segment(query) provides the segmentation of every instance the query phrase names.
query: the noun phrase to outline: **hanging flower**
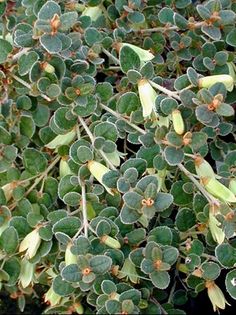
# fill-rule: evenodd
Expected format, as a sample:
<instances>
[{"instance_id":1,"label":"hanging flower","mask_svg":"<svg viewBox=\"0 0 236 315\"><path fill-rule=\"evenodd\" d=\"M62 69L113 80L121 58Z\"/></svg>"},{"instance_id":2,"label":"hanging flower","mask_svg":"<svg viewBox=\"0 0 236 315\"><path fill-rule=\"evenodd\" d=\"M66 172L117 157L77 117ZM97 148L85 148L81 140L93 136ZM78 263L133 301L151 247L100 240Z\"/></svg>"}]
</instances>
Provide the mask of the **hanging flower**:
<instances>
[{"instance_id":1,"label":"hanging flower","mask_svg":"<svg viewBox=\"0 0 236 315\"><path fill-rule=\"evenodd\" d=\"M199 79L198 83L200 88L209 88L214 85L214 84L219 82L224 84L227 90L231 92L233 90L234 86L234 81L231 75L221 74L222 75L217 75L207 76Z\"/></svg>"},{"instance_id":2,"label":"hanging flower","mask_svg":"<svg viewBox=\"0 0 236 315\"><path fill-rule=\"evenodd\" d=\"M206 283L205 285L207 289L208 296L213 306L214 311L218 311L220 309L224 310L226 306L227 305L225 304L230 305L226 300L223 293L220 288L216 285L214 281L206 281Z\"/></svg>"},{"instance_id":3,"label":"hanging flower","mask_svg":"<svg viewBox=\"0 0 236 315\"><path fill-rule=\"evenodd\" d=\"M41 243L41 237L40 239L38 228L37 228L33 230L33 231L26 235L26 237L22 240L20 244L19 251L20 253L26 251L25 256L28 259L30 259L34 257Z\"/></svg>"},{"instance_id":4,"label":"hanging flower","mask_svg":"<svg viewBox=\"0 0 236 315\"><path fill-rule=\"evenodd\" d=\"M157 95L156 91L153 88L147 79L140 79L138 83L138 90L141 104L143 112L143 117L145 118L151 115L152 112L155 108L155 102Z\"/></svg>"}]
</instances>

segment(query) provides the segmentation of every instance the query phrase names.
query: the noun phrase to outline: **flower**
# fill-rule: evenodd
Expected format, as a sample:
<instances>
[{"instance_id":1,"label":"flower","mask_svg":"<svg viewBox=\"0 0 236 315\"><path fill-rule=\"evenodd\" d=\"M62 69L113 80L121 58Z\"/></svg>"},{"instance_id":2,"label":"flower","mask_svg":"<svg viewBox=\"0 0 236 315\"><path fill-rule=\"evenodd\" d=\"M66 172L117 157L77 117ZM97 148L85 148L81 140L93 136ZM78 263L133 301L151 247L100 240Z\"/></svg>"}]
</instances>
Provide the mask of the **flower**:
<instances>
[{"instance_id":1,"label":"flower","mask_svg":"<svg viewBox=\"0 0 236 315\"><path fill-rule=\"evenodd\" d=\"M214 178L216 177L216 175L213 170L210 164L203 158L199 155L197 156L196 156L194 160L195 168L196 172L199 177L203 177Z\"/></svg>"},{"instance_id":2,"label":"flower","mask_svg":"<svg viewBox=\"0 0 236 315\"><path fill-rule=\"evenodd\" d=\"M26 258L23 258L21 262L21 268L19 278L19 283L21 283L22 287L25 288L30 285L31 281L32 282L35 269L35 264L30 263Z\"/></svg>"},{"instance_id":3,"label":"flower","mask_svg":"<svg viewBox=\"0 0 236 315\"><path fill-rule=\"evenodd\" d=\"M184 123L181 113L178 109L174 109L176 110L173 110L172 114L172 118L173 126L175 131L178 135L182 135L183 134L185 129L184 124Z\"/></svg>"},{"instance_id":4,"label":"flower","mask_svg":"<svg viewBox=\"0 0 236 315\"><path fill-rule=\"evenodd\" d=\"M206 283L205 285L207 289L208 296L213 306L214 311L216 311L219 309L223 309L224 311L226 304L229 305L230 305L226 300L223 293L220 288L216 285L214 281L206 281Z\"/></svg>"},{"instance_id":5,"label":"flower","mask_svg":"<svg viewBox=\"0 0 236 315\"><path fill-rule=\"evenodd\" d=\"M26 235L26 237L22 240L20 244L19 251L20 253L26 251L25 256L28 259L30 259L34 257L41 243L41 237L40 239L38 228L37 228L33 230L33 231Z\"/></svg>"},{"instance_id":6,"label":"flower","mask_svg":"<svg viewBox=\"0 0 236 315\"><path fill-rule=\"evenodd\" d=\"M61 296L54 292L53 288L51 286L44 296L44 302L48 303L49 304L51 305L49 306L54 306L60 303L61 297Z\"/></svg>"},{"instance_id":7,"label":"flower","mask_svg":"<svg viewBox=\"0 0 236 315\"><path fill-rule=\"evenodd\" d=\"M111 189L105 185L103 183L102 179L105 174L106 174L111 170L102 164L93 160L89 160L87 166L88 168L91 173L97 180L97 181L101 183L107 191L109 193L112 195L114 195Z\"/></svg>"},{"instance_id":8,"label":"flower","mask_svg":"<svg viewBox=\"0 0 236 315\"><path fill-rule=\"evenodd\" d=\"M225 238L225 234L221 228L219 226L221 225L219 221L216 218L213 213L209 212L209 228L213 238L218 244L222 244L223 243Z\"/></svg>"},{"instance_id":9,"label":"flower","mask_svg":"<svg viewBox=\"0 0 236 315\"><path fill-rule=\"evenodd\" d=\"M67 162L67 157L62 157L60 161L59 168L59 172L60 178L61 178L67 175L73 174L73 173L70 168Z\"/></svg>"},{"instance_id":10,"label":"flower","mask_svg":"<svg viewBox=\"0 0 236 315\"><path fill-rule=\"evenodd\" d=\"M85 8L81 15L84 16L89 16L91 19L91 21L95 21L103 14L102 10L99 6L95 6L93 7L89 7Z\"/></svg>"},{"instance_id":11,"label":"flower","mask_svg":"<svg viewBox=\"0 0 236 315\"><path fill-rule=\"evenodd\" d=\"M233 192L228 189L227 187L222 184L217 180L213 178L206 177L202 177L201 180L201 181L205 187L205 188L209 193L223 201L227 203L234 203L236 202L236 198L233 193Z\"/></svg>"},{"instance_id":12,"label":"flower","mask_svg":"<svg viewBox=\"0 0 236 315\"><path fill-rule=\"evenodd\" d=\"M229 187L230 191L232 191L235 196L236 194L236 179L234 178L232 179L231 179L229 183Z\"/></svg>"},{"instance_id":13,"label":"flower","mask_svg":"<svg viewBox=\"0 0 236 315\"><path fill-rule=\"evenodd\" d=\"M72 244L70 243L69 243L66 248L65 255L65 265L67 266L71 264L77 264L77 256L75 255L71 252L71 248Z\"/></svg>"},{"instance_id":14,"label":"flower","mask_svg":"<svg viewBox=\"0 0 236 315\"><path fill-rule=\"evenodd\" d=\"M148 61L152 60L155 56L148 50L143 49L137 46L127 43L122 43L120 44L120 48L121 48L125 46L127 46L134 50L139 57L141 61L145 62Z\"/></svg>"},{"instance_id":15,"label":"flower","mask_svg":"<svg viewBox=\"0 0 236 315\"><path fill-rule=\"evenodd\" d=\"M204 77L199 79L198 83L200 88L209 88L214 85L214 84L219 82L224 84L225 86L228 91L232 91L234 87L234 81L232 76L230 75L223 74L219 75L216 75Z\"/></svg>"},{"instance_id":16,"label":"flower","mask_svg":"<svg viewBox=\"0 0 236 315\"><path fill-rule=\"evenodd\" d=\"M71 131L65 134L56 136L54 139L44 146L50 149L54 149L58 147L58 146L67 145L71 143L71 142L74 138L75 137L76 133L75 129L72 129Z\"/></svg>"},{"instance_id":17,"label":"flower","mask_svg":"<svg viewBox=\"0 0 236 315\"><path fill-rule=\"evenodd\" d=\"M140 79L138 83L138 90L141 104L143 112L143 116L144 118L150 116L152 112L155 108L155 102L157 95L156 91L153 88L147 79Z\"/></svg>"}]
</instances>

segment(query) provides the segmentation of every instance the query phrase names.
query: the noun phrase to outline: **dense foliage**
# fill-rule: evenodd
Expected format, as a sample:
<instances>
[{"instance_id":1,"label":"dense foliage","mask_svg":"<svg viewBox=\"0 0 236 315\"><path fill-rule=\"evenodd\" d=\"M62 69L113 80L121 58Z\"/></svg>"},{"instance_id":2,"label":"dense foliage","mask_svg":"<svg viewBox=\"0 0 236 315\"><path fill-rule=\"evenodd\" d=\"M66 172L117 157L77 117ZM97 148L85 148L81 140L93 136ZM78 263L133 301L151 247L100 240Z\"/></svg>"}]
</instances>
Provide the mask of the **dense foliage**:
<instances>
[{"instance_id":1,"label":"dense foliage","mask_svg":"<svg viewBox=\"0 0 236 315\"><path fill-rule=\"evenodd\" d=\"M236 300L236 156L234 106L236 102L236 27L236 2L232 0L211 0L200 3L189 0L24 0L8 1L0 0L0 7L0 197L0 289L18 302L19 307L23 312L26 297L40 294L39 299L46 301L44 314L96 313L101 314L184 314L184 304L205 289L214 310L225 309L229 296ZM225 281L219 282L222 273Z\"/></svg>"}]
</instances>

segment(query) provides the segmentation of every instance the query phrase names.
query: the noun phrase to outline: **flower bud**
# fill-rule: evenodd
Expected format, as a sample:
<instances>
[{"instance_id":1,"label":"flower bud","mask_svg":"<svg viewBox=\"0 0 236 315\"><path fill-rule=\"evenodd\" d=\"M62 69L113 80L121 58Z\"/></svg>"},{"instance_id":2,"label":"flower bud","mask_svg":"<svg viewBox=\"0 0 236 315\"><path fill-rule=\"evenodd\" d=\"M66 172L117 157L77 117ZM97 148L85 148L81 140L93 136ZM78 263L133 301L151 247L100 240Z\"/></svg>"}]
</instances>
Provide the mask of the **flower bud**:
<instances>
[{"instance_id":1,"label":"flower bud","mask_svg":"<svg viewBox=\"0 0 236 315\"><path fill-rule=\"evenodd\" d=\"M15 182L10 182L12 183L7 183L7 184L1 187L1 188L3 191L7 202L12 198L13 190L16 186Z\"/></svg>"},{"instance_id":2,"label":"flower bud","mask_svg":"<svg viewBox=\"0 0 236 315\"><path fill-rule=\"evenodd\" d=\"M26 251L25 256L28 259L30 259L35 256L36 253L41 243L41 238L40 238L38 229L37 228L33 230L33 231L26 235L26 237L22 240L20 244L19 251L20 253Z\"/></svg>"},{"instance_id":3,"label":"flower bud","mask_svg":"<svg viewBox=\"0 0 236 315\"><path fill-rule=\"evenodd\" d=\"M54 306L60 303L61 297L61 296L54 292L53 288L51 286L44 296L44 302L50 305L50 306Z\"/></svg>"},{"instance_id":4,"label":"flower bud","mask_svg":"<svg viewBox=\"0 0 236 315\"><path fill-rule=\"evenodd\" d=\"M156 91L153 88L147 79L140 79L138 83L138 90L141 104L143 112L143 116L144 118L150 116L152 112L155 108L155 102L157 95Z\"/></svg>"},{"instance_id":5,"label":"flower bud","mask_svg":"<svg viewBox=\"0 0 236 315\"><path fill-rule=\"evenodd\" d=\"M93 160L89 160L87 166L92 175L96 178L98 182L102 184L109 194L114 195L111 189L105 185L103 184L102 179L105 174L106 174L111 170L102 164Z\"/></svg>"},{"instance_id":6,"label":"flower bud","mask_svg":"<svg viewBox=\"0 0 236 315\"><path fill-rule=\"evenodd\" d=\"M201 180L207 191L214 196L227 203L234 203L236 202L236 198L232 192L225 186L219 182L219 181L213 178L203 177Z\"/></svg>"},{"instance_id":7,"label":"flower bud","mask_svg":"<svg viewBox=\"0 0 236 315\"><path fill-rule=\"evenodd\" d=\"M234 87L234 83L233 79L231 75L222 74L220 75L215 75L204 77L199 79L198 83L200 88L209 88L214 85L214 84L219 82L224 84L227 90L231 92L232 91Z\"/></svg>"},{"instance_id":8,"label":"flower bud","mask_svg":"<svg viewBox=\"0 0 236 315\"><path fill-rule=\"evenodd\" d=\"M209 228L213 238L215 242L219 243L217 244L221 244L223 243L225 238L225 234L221 228L218 226L222 225L220 223L212 213L210 211L209 216Z\"/></svg>"},{"instance_id":9,"label":"flower bud","mask_svg":"<svg viewBox=\"0 0 236 315\"><path fill-rule=\"evenodd\" d=\"M223 293L220 288L216 285L214 281L206 281L206 284L208 296L213 306L214 311L216 311L219 309L223 309L224 311L226 304L229 305L230 305L226 300Z\"/></svg>"},{"instance_id":10,"label":"flower bud","mask_svg":"<svg viewBox=\"0 0 236 315\"><path fill-rule=\"evenodd\" d=\"M22 286L24 288L28 287L30 284L32 282L35 269L35 264L30 263L26 258L23 258L21 262L21 268L19 278L19 282Z\"/></svg>"},{"instance_id":11,"label":"flower bud","mask_svg":"<svg viewBox=\"0 0 236 315\"><path fill-rule=\"evenodd\" d=\"M235 196L236 194L236 179L234 178L232 179L231 179L229 183L229 187L230 191L232 191Z\"/></svg>"},{"instance_id":12,"label":"flower bud","mask_svg":"<svg viewBox=\"0 0 236 315\"><path fill-rule=\"evenodd\" d=\"M95 21L103 14L102 10L99 6L96 6L92 7L88 7L83 11L81 15L84 16L89 16L91 19L91 21Z\"/></svg>"},{"instance_id":13,"label":"flower bud","mask_svg":"<svg viewBox=\"0 0 236 315\"><path fill-rule=\"evenodd\" d=\"M55 68L50 64L48 62L44 62L43 65L43 70L48 73L52 73L51 74L55 72Z\"/></svg>"},{"instance_id":14,"label":"flower bud","mask_svg":"<svg viewBox=\"0 0 236 315\"><path fill-rule=\"evenodd\" d=\"M71 252L71 248L72 244L70 243L69 243L66 248L65 255L65 265L67 266L71 264L77 264L77 256L75 255Z\"/></svg>"},{"instance_id":15,"label":"flower bud","mask_svg":"<svg viewBox=\"0 0 236 315\"><path fill-rule=\"evenodd\" d=\"M194 159L195 167L195 169L197 174L200 178L202 177L215 178L215 174L210 164L203 158L199 155Z\"/></svg>"},{"instance_id":16,"label":"flower bud","mask_svg":"<svg viewBox=\"0 0 236 315\"><path fill-rule=\"evenodd\" d=\"M184 123L181 113L178 109L174 109L176 110L173 110L172 115L173 126L175 131L178 135L182 135L183 134L185 130Z\"/></svg>"},{"instance_id":17,"label":"flower bud","mask_svg":"<svg viewBox=\"0 0 236 315\"><path fill-rule=\"evenodd\" d=\"M58 147L58 146L67 145L71 143L71 142L74 138L76 134L75 130L73 128L71 131L63 135L59 135L57 136L51 141L47 144L44 146L50 149L54 149Z\"/></svg>"},{"instance_id":18,"label":"flower bud","mask_svg":"<svg viewBox=\"0 0 236 315\"><path fill-rule=\"evenodd\" d=\"M70 168L68 164L66 159L63 156L60 161L59 168L59 175L61 179L64 176L68 175L73 174L73 173Z\"/></svg>"},{"instance_id":19,"label":"flower bud","mask_svg":"<svg viewBox=\"0 0 236 315\"><path fill-rule=\"evenodd\" d=\"M236 82L236 65L232 62L228 62L225 64L227 64L229 71L229 75L232 76L232 77L234 81L235 84Z\"/></svg>"},{"instance_id":20,"label":"flower bud","mask_svg":"<svg viewBox=\"0 0 236 315\"><path fill-rule=\"evenodd\" d=\"M143 62L152 60L155 56L148 50L143 49L135 45L127 43L121 43L120 46L121 47L127 46L134 50L139 57L142 62L143 60Z\"/></svg>"},{"instance_id":21,"label":"flower bud","mask_svg":"<svg viewBox=\"0 0 236 315\"><path fill-rule=\"evenodd\" d=\"M109 247L116 249L119 249L121 246L118 240L115 239L107 235L105 235L100 238L101 242L108 246Z\"/></svg>"},{"instance_id":22,"label":"flower bud","mask_svg":"<svg viewBox=\"0 0 236 315\"><path fill-rule=\"evenodd\" d=\"M84 313L84 309L81 303L75 303L73 306L74 309L77 314L83 314Z\"/></svg>"}]
</instances>

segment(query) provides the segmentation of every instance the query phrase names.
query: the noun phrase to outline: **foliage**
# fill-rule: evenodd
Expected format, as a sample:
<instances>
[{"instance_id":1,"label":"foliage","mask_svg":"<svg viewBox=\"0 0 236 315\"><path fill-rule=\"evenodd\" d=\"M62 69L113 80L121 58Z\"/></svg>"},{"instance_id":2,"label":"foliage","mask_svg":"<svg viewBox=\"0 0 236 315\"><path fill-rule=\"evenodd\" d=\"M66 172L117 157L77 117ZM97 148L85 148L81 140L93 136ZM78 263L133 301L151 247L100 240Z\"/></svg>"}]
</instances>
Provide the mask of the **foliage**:
<instances>
[{"instance_id":1,"label":"foliage","mask_svg":"<svg viewBox=\"0 0 236 315\"><path fill-rule=\"evenodd\" d=\"M164 1L154 0L84 0L80 1L26 0L4 1L0 2L1 35L0 40L0 206L0 288L18 301L19 309L24 311L25 297L35 295L34 286L41 286L44 292L45 314L95 313L100 314L184 314L180 307L204 289L215 310L227 307L224 292L236 299L236 158L234 107L236 100L236 30L236 2L231 0L212 0L197 4L189 0ZM225 277L225 287L218 284L222 270Z\"/></svg>"}]
</instances>

